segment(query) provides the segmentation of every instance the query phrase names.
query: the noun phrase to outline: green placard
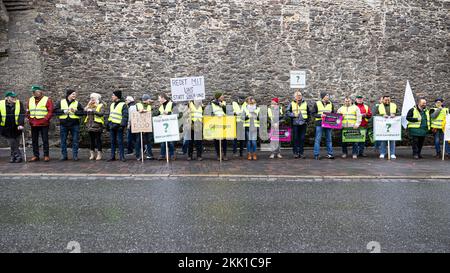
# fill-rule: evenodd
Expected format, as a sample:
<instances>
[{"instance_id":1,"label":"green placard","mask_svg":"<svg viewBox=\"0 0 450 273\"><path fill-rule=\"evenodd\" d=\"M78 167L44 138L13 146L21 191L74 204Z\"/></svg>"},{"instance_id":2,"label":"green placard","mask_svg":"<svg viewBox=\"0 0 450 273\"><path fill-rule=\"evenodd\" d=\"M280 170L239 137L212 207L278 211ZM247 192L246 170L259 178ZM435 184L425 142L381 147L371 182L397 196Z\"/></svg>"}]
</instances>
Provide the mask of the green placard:
<instances>
[{"instance_id":1,"label":"green placard","mask_svg":"<svg viewBox=\"0 0 450 273\"><path fill-rule=\"evenodd\" d=\"M366 140L366 134L367 130L365 129L353 129L349 128L347 129L343 129L342 132L342 142L349 143L361 142L365 142Z\"/></svg>"},{"instance_id":2,"label":"green placard","mask_svg":"<svg viewBox=\"0 0 450 273\"><path fill-rule=\"evenodd\" d=\"M374 137L373 129L369 129L368 135L370 143L374 143L375 142Z\"/></svg>"}]
</instances>

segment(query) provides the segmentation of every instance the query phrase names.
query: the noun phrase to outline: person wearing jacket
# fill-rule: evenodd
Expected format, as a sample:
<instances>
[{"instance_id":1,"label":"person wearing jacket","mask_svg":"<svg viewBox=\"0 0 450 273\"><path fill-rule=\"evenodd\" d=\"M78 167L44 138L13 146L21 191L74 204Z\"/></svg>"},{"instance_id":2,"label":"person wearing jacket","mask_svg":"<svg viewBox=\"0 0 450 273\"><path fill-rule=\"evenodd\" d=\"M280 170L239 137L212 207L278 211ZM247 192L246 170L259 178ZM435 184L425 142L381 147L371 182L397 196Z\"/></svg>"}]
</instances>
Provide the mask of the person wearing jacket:
<instances>
[{"instance_id":1,"label":"person wearing jacket","mask_svg":"<svg viewBox=\"0 0 450 273\"><path fill-rule=\"evenodd\" d=\"M111 146L111 157L106 161L110 162L116 160L115 154L116 150L116 141L118 142L119 154L119 160L125 163L124 145L123 141L124 135L124 131L127 127L128 121L128 108L126 104L122 98L122 92L118 90L113 92L112 97L112 102L110 108L109 116L107 125L110 132Z\"/></svg>"},{"instance_id":2,"label":"person wearing jacket","mask_svg":"<svg viewBox=\"0 0 450 273\"><path fill-rule=\"evenodd\" d=\"M307 103L303 98L302 92L298 91L294 93L294 99L288 106L286 110L286 114L288 118L290 118L293 137L293 150L294 158L304 158L304 151L305 139L308 122L309 117L311 116L310 109Z\"/></svg>"},{"instance_id":3,"label":"person wearing jacket","mask_svg":"<svg viewBox=\"0 0 450 273\"><path fill-rule=\"evenodd\" d=\"M268 109L268 114L270 127L272 130L272 132L279 132L279 129L280 125L283 121L283 110L281 106L279 104L279 99L274 97L271 101L271 105ZM271 154L269 157L270 159L274 159L276 155L276 157L281 159L282 158L280 141L278 140L271 140L270 143Z\"/></svg>"},{"instance_id":4,"label":"person wearing jacket","mask_svg":"<svg viewBox=\"0 0 450 273\"><path fill-rule=\"evenodd\" d=\"M1 135L6 138L11 150L10 159L9 163L19 163L23 161L22 154L19 149L20 139L24 129L25 109L22 103L17 98L17 94L11 91L5 92L5 99L0 101L0 127Z\"/></svg>"},{"instance_id":5,"label":"person wearing jacket","mask_svg":"<svg viewBox=\"0 0 450 273\"><path fill-rule=\"evenodd\" d=\"M59 117L60 125L60 130L61 152L62 155L60 160L64 161L68 160L67 147L67 142L69 131L72 136L72 157L74 161L78 161L79 136L80 132L80 120L84 114L84 109L80 103L76 99L77 93L71 89L67 89L65 98L58 102L55 107L54 110L55 115Z\"/></svg>"},{"instance_id":6,"label":"person wearing jacket","mask_svg":"<svg viewBox=\"0 0 450 273\"><path fill-rule=\"evenodd\" d=\"M160 93L158 96L159 105L160 105L157 111L156 112L155 116L164 115L172 115L174 111L175 106L176 106L174 102L164 93ZM172 161L176 160L175 153L175 146L174 142L168 142L167 144L169 151L169 157ZM165 143L161 143L160 147L160 155L157 160L161 160L166 159L166 147Z\"/></svg>"},{"instance_id":7,"label":"person wearing jacket","mask_svg":"<svg viewBox=\"0 0 450 273\"><path fill-rule=\"evenodd\" d=\"M362 119L362 117L359 106L352 104L352 100L348 97L345 97L344 101L344 105L338 109L337 113L343 115L342 125L343 129L359 129ZM342 158L348 158L348 143L342 141ZM352 143L352 158L357 160L358 154L358 143L354 142L356 143Z\"/></svg>"},{"instance_id":8,"label":"person wearing jacket","mask_svg":"<svg viewBox=\"0 0 450 273\"><path fill-rule=\"evenodd\" d=\"M43 87L38 85L33 85L31 89L33 96L29 99L27 107L27 112L26 116L29 121L31 128L32 141L33 151L33 156L29 162L36 162L40 160L39 147L39 135L41 135L43 144L44 162L50 162L49 149L49 139L48 135L49 131L50 121L53 115L53 111L54 107L52 100L48 97L44 95L43 91Z\"/></svg>"},{"instance_id":9,"label":"person wearing jacket","mask_svg":"<svg viewBox=\"0 0 450 273\"><path fill-rule=\"evenodd\" d=\"M146 153L146 157L144 157L148 160L153 160L154 158L152 150L152 146L153 134L152 132L148 133L143 133L142 138L144 143L142 144L141 144L141 140L140 133L137 134L136 139L135 151L137 160L142 162L142 158L141 151L141 145L143 145L144 145L145 149L144 148L144 153ZM136 106L136 111L140 113L144 113L148 112L152 113L152 108L151 104L154 103L149 94L144 94L141 99L141 102L136 103L135 108Z\"/></svg>"},{"instance_id":10,"label":"person wearing jacket","mask_svg":"<svg viewBox=\"0 0 450 273\"><path fill-rule=\"evenodd\" d=\"M238 148L239 146L239 157L243 158L243 153L246 142L245 137L245 129L243 123L243 112L246 106L245 97L246 96L240 95L239 94L238 100L232 102L233 114L235 115L236 119L236 139L233 140L233 156L235 157L237 156Z\"/></svg>"},{"instance_id":11,"label":"person wearing jacket","mask_svg":"<svg viewBox=\"0 0 450 273\"><path fill-rule=\"evenodd\" d=\"M202 161L203 143L202 139L203 117L203 106L201 100L193 100L195 101L190 101L188 106L189 108L190 118L191 122L190 127L190 138L188 141L188 161L193 160L194 144L196 149L197 157L197 161Z\"/></svg>"},{"instance_id":12,"label":"person wearing jacket","mask_svg":"<svg viewBox=\"0 0 450 273\"><path fill-rule=\"evenodd\" d=\"M443 106L444 101L441 97L435 100L435 107L430 110L431 126L434 137L435 148L436 152L436 158L441 160L442 156L442 151L440 145L444 139L444 132L443 128L446 117L449 113L449 108ZM445 151L448 157L450 157L450 145L445 145ZM450 120L445 121L450 123Z\"/></svg>"},{"instance_id":13,"label":"person wearing jacket","mask_svg":"<svg viewBox=\"0 0 450 273\"><path fill-rule=\"evenodd\" d=\"M129 118L128 122L127 131L127 154L133 154L137 139L140 134L133 134L131 131L131 122ZM136 111L136 103L133 97L131 96L127 96L125 100L125 102L128 108L128 113L130 117L132 112Z\"/></svg>"},{"instance_id":14,"label":"person wearing jacket","mask_svg":"<svg viewBox=\"0 0 450 273\"><path fill-rule=\"evenodd\" d=\"M356 95L356 100L355 105L359 108L361 115L362 118L361 123L359 127L365 129L366 129L366 139L368 139L369 127L369 122L372 118L372 112L369 106L364 103L364 98L362 95L358 95L357 97ZM358 144L358 156L361 157L367 157L364 153L364 151L366 146L366 142L361 142L359 143Z\"/></svg>"},{"instance_id":15,"label":"person wearing jacket","mask_svg":"<svg viewBox=\"0 0 450 273\"><path fill-rule=\"evenodd\" d=\"M325 132L326 139L327 155L327 159L334 159L332 141L332 129L328 128L322 128L322 117L327 113L332 113L335 111L333 103L330 100L330 94L322 92L321 95L321 100L317 101L314 105L313 109L312 114L315 118L315 124L316 130L314 146L314 159L319 161L320 145L322 136Z\"/></svg>"},{"instance_id":16,"label":"person wearing jacket","mask_svg":"<svg viewBox=\"0 0 450 273\"><path fill-rule=\"evenodd\" d=\"M101 101L101 95L97 93L91 93L88 105L84 109L86 117L85 116L84 121L85 127L89 135L90 141L90 155L89 160L102 160L102 135L105 122L104 119L106 104Z\"/></svg>"},{"instance_id":17,"label":"person wearing jacket","mask_svg":"<svg viewBox=\"0 0 450 273\"><path fill-rule=\"evenodd\" d=\"M257 160L256 149L257 151L257 143L258 131L260 127L260 123L259 114L261 108L257 107L256 100L252 97L248 97L246 101L247 104L244 110L245 115L245 119L244 124L247 142L247 160Z\"/></svg>"},{"instance_id":18,"label":"person wearing jacket","mask_svg":"<svg viewBox=\"0 0 450 273\"><path fill-rule=\"evenodd\" d=\"M431 121L429 111L427 108L427 104L426 100L422 98L423 99L419 99L419 103L408 111L406 118L408 122L408 128L409 134L412 139L412 145L413 155L414 159L423 159L422 154L421 154L425 138L429 131L431 127Z\"/></svg>"},{"instance_id":19,"label":"person wearing jacket","mask_svg":"<svg viewBox=\"0 0 450 273\"><path fill-rule=\"evenodd\" d=\"M393 118L398 114L399 110L396 104L392 102L391 103L391 99L389 95L384 95L382 101L378 106L376 113L377 116L382 116L385 118ZM388 141L381 141L379 142L380 148L380 154L379 158L384 159L387 151ZM396 141L389 141L390 149L390 154L391 159L396 159L396 154L395 156L396 148Z\"/></svg>"},{"instance_id":20,"label":"person wearing jacket","mask_svg":"<svg viewBox=\"0 0 450 273\"><path fill-rule=\"evenodd\" d=\"M212 111L212 115L215 116L225 116L227 112L226 111L226 107L225 96L220 92L216 92L214 96L215 98L211 103ZM219 140L214 140L214 144L217 157L217 160L220 161L220 142L222 143L222 159L225 161L229 160L228 159L226 155L227 155L227 143L226 139L224 139L220 141Z\"/></svg>"}]
</instances>

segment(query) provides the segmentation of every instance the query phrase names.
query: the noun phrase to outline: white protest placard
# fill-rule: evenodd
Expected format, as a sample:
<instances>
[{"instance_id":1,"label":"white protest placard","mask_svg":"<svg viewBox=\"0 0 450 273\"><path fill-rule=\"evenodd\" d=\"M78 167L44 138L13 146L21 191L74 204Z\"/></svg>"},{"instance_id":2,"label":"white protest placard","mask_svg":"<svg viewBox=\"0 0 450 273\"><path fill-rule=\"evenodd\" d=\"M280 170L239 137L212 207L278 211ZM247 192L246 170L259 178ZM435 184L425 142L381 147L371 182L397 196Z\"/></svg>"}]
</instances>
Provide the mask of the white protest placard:
<instances>
[{"instance_id":1,"label":"white protest placard","mask_svg":"<svg viewBox=\"0 0 450 273\"><path fill-rule=\"evenodd\" d=\"M201 100L205 99L205 87L204 76L196 77L175 78L171 78L171 87L172 101L176 102L194 100Z\"/></svg>"},{"instance_id":2,"label":"white protest placard","mask_svg":"<svg viewBox=\"0 0 450 273\"><path fill-rule=\"evenodd\" d=\"M305 88L306 86L306 71L304 70L299 70L295 71L291 71L290 74L290 88Z\"/></svg>"},{"instance_id":3,"label":"white protest placard","mask_svg":"<svg viewBox=\"0 0 450 273\"><path fill-rule=\"evenodd\" d=\"M450 141L450 114L446 116L445 131L444 130L445 134L445 141Z\"/></svg>"},{"instance_id":4,"label":"white protest placard","mask_svg":"<svg viewBox=\"0 0 450 273\"><path fill-rule=\"evenodd\" d=\"M132 112L130 122L131 120L131 129L132 133L147 133L152 132L152 116L151 112L140 113L138 112Z\"/></svg>"},{"instance_id":5,"label":"white protest placard","mask_svg":"<svg viewBox=\"0 0 450 273\"><path fill-rule=\"evenodd\" d=\"M175 115L164 115L153 117L153 124L154 142L157 143L170 142L175 141L179 141L180 139L178 123L178 115L174 114Z\"/></svg>"},{"instance_id":6,"label":"white protest placard","mask_svg":"<svg viewBox=\"0 0 450 273\"><path fill-rule=\"evenodd\" d=\"M398 141L402 139L402 134L401 132L402 128L402 117L386 118L377 115L374 119L374 139L377 141Z\"/></svg>"}]
</instances>

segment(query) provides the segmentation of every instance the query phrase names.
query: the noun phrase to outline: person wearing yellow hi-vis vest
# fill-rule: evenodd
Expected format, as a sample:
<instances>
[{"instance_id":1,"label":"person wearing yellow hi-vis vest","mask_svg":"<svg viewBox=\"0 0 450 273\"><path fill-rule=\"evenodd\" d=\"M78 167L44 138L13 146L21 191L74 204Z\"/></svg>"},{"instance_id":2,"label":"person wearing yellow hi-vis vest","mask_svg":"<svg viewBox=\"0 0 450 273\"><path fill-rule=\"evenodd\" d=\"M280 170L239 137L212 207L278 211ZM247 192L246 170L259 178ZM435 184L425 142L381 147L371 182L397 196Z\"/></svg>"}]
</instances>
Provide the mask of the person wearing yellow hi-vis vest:
<instances>
[{"instance_id":1,"label":"person wearing yellow hi-vis vest","mask_svg":"<svg viewBox=\"0 0 450 273\"><path fill-rule=\"evenodd\" d=\"M327 159L334 159L332 141L332 129L328 128L322 128L322 118L325 113L332 113L335 111L333 103L330 100L330 96L327 92L323 92L319 95L321 96L321 100L317 101L314 106L312 113L315 119L315 125L316 131L315 135L314 152L314 160L319 160L320 159L319 155L320 151L320 145L323 134L325 133L326 141L327 155Z\"/></svg>"},{"instance_id":2,"label":"person wearing yellow hi-vis vest","mask_svg":"<svg viewBox=\"0 0 450 273\"><path fill-rule=\"evenodd\" d=\"M124 151L124 140L123 142L124 135L124 131L127 127L128 121L128 108L125 102L122 98L122 91L118 90L113 92L112 97L112 102L110 106L108 121L107 126L110 132L111 148L111 157L107 161L109 162L117 160L115 156L116 150L116 141L118 142L119 154L119 161L126 162Z\"/></svg>"},{"instance_id":3,"label":"person wearing yellow hi-vis vest","mask_svg":"<svg viewBox=\"0 0 450 273\"><path fill-rule=\"evenodd\" d=\"M337 110L337 114L338 113L343 115L342 125L343 129L349 128L352 129L358 129L362 121L362 116L360 110L358 106L352 103L351 97L345 97L344 101L344 105ZM357 159L358 155L358 148L359 144L355 142L352 145L352 155L353 159ZM347 149L348 143L342 142L342 158L347 158L348 154L348 147Z\"/></svg>"},{"instance_id":4,"label":"person wearing yellow hi-vis vest","mask_svg":"<svg viewBox=\"0 0 450 273\"><path fill-rule=\"evenodd\" d=\"M30 88L33 95L29 100L27 110L27 118L29 121L31 128L32 141L33 151L33 156L29 162L36 162L40 160L39 147L39 134L42 138L44 157L44 162L50 161L49 152L49 139L48 135L49 131L50 121L53 115L54 106L52 101L48 96L44 96L43 87L38 85L34 85Z\"/></svg>"},{"instance_id":5,"label":"person wearing yellow hi-vis vest","mask_svg":"<svg viewBox=\"0 0 450 273\"><path fill-rule=\"evenodd\" d=\"M226 116L226 106L225 97L222 92L216 92L214 96L215 100L211 101L212 113L213 116ZM222 159L225 161L229 160L228 159L226 155L227 153L227 141L228 140L225 139L221 140L222 146ZM218 140L214 140L214 144L218 162L220 159L220 141Z\"/></svg>"},{"instance_id":6,"label":"person wearing yellow hi-vis vest","mask_svg":"<svg viewBox=\"0 0 450 273\"><path fill-rule=\"evenodd\" d=\"M136 106L136 111L140 113L144 113L148 112L152 113L152 105L153 101L150 96L149 94L144 94L141 99L141 102L136 103L135 108ZM154 158L152 150L153 132L148 132L150 133L143 133L142 137L143 139L145 150L144 148L144 153L146 153L145 158L148 160L153 160ZM136 136L135 148L135 152L137 160L140 161L142 160L141 154L141 141L140 134L139 132L137 138Z\"/></svg>"},{"instance_id":7,"label":"person wearing yellow hi-vis vest","mask_svg":"<svg viewBox=\"0 0 450 273\"><path fill-rule=\"evenodd\" d=\"M279 99L274 97L271 101L271 105L268 109L268 119L272 133L275 133L279 135L280 124L284 121L283 116L283 110L281 106L279 104ZM270 143L271 154L268 158L272 159L276 157L281 159L282 158L281 151L281 147L280 142L277 135L277 139L271 140Z\"/></svg>"},{"instance_id":8,"label":"person wearing yellow hi-vis vest","mask_svg":"<svg viewBox=\"0 0 450 273\"><path fill-rule=\"evenodd\" d=\"M74 161L78 161L79 136L80 132L80 121L84 114L84 109L80 103L76 99L77 93L71 89L67 89L65 98L59 101L56 105L54 111L55 115L59 118L60 124L60 130L61 152L62 155L60 160L64 161L68 160L67 147L67 142L69 131L72 136L72 157Z\"/></svg>"},{"instance_id":9,"label":"person wearing yellow hi-vis vest","mask_svg":"<svg viewBox=\"0 0 450 273\"><path fill-rule=\"evenodd\" d=\"M309 107L307 102L305 101L301 92L297 90L294 94L294 98L287 107L286 111L286 115L291 121L293 149L294 158L305 158L304 153L305 138L307 129L308 122L311 115L310 107Z\"/></svg>"},{"instance_id":10,"label":"person wearing yellow hi-vis vest","mask_svg":"<svg viewBox=\"0 0 450 273\"><path fill-rule=\"evenodd\" d=\"M257 160L256 149L257 151L257 143L258 131L260 127L260 121L259 116L260 108L256 104L256 100L252 97L248 97L246 101L247 104L244 110L245 115L245 119L244 124L247 142L247 160Z\"/></svg>"},{"instance_id":11,"label":"person wearing yellow hi-vis vest","mask_svg":"<svg viewBox=\"0 0 450 273\"><path fill-rule=\"evenodd\" d=\"M233 156L237 156L238 145L239 147L239 157L242 157L243 155L244 148L246 143L245 139L244 116L245 114L243 110L245 109L246 105L245 99L246 99L244 95L239 95L238 100L232 102L233 113L236 117L236 139L233 140Z\"/></svg>"},{"instance_id":12,"label":"person wearing yellow hi-vis vest","mask_svg":"<svg viewBox=\"0 0 450 273\"><path fill-rule=\"evenodd\" d=\"M102 150L102 135L105 122L104 117L107 106L108 105L101 101L101 95L97 93L90 93L90 99L87 106L84 108L86 117L84 119L85 128L89 135L90 141L90 155L89 160L95 160L97 161L102 160L103 155Z\"/></svg>"},{"instance_id":13,"label":"person wearing yellow hi-vis vest","mask_svg":"<svg viewBox=\"0 0 450 273\"><path fill-rule=\"evenodd\" d=\"M435 100L435 107L430 109L431 127L434 136L434 140L436 153L436 158L441 159L442 157L441 142L444 141L444 127L446 120L446 118L449 113L449 108L443 106L444 101L441 97ZM450 157L450 145L445 145L445 151L448 157Z\"/></svg>"},{"instance_id":14,"label":"person wearing yellow hi-vis vest","mask_svg":"<svg viewBox=\"0 0 450 273\"><path fill-rule=\"evenodd\" d=\"M187 140L188 150L188 161L193 160L194 144L196 149L197 157L197 161L202 161L203 141L202 142L203 119L203 106L201 100L193 100L195 101L190 101L188 105L189 109L190 119L190 139Z\"/></svg>"},{"instance_id":15,"label":"person wearing yellow hi-vis vest","mask_svg":"<svg viewBox=\"0 0 450 273\"><path fill-rule=\"evenodd\" d=\"M376 109L376 115L384 117L386 119L393 118L398 115L399 111L398 107L395 103L391 102L391 96L386 94L382 97L381 102ZM387 153L387 151L388 141L379 141L380 154L379 157L380 159L384 159ZM391 159L396 159L396 141L389 141L390 151L390 155Z\"/></svg>"},{"instance_id":16,"label":"person wearing yellow hi-vis vest","mask_svg":"<svg viewBox=\"0 0 450 273\"><path fill-rule=\"evenodd\" d=\"M5 94L5 99L0 101L0 127L1 135L6 138L11 150L10 157L10 163L19 163L23 161L22 153L21 153L19 148L20 138L24 129L25 109L22 103L17 98L17 94L12 91L7 91Z\"/></svg>"},{"instance_id":17,"label":"person wearing yellow hi-vis vest","mask_svg":"<svg viewBox=\"0 0 450 273\"><path fill-rule=\"evenodd\" d=\"M414 159L419 159L423 158L421 154L426 135L427 135L431 128L431 121L429 111L427 108L427 101L423 98L419 100L418 104L409 110L407 114L406 119L408 122L408 126L409 135L412 139L412 145L413 155Z\"/></svg>"},{"instance_id":18,"label":"person wearing yellow hi-vis vest","mask_svg":"<svg viewBox=\"0 0 450 273\"><path fill-rule=\"evenodd\" d=\"M164 93L160 93L158 96L159 106L156 111L156 115L169 115L173 114L175 107L175 103ZM175 153L175 146L174 142L168 142L169 153L169 157L172 161L176 160ZM166 159L166 145L165 143L161 143L160 147L160 155L157 160L161 160Z\"/></svg>"}]
</instances>

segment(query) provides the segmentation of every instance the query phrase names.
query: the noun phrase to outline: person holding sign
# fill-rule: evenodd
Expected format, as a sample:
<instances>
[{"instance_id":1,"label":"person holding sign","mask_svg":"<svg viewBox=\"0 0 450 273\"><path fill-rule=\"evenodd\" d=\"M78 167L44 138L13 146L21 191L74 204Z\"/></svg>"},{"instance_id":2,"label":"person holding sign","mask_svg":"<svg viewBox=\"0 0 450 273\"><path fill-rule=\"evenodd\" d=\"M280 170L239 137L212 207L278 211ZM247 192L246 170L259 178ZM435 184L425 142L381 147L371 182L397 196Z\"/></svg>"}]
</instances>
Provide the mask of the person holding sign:
<instances>
[{"instance_id":1,"label":"person holding sign","mask_svg":"<svg viewBox=\"0 0 450 273\"><path fill-rule=\"evenodd\" d=\"M310 115L310 109L306 101L304 100L301 91L294 92L294 99L288 106L286 112L287 117L291 118L291 125L293 137L293 150L294 158L304 158L304 148L308 119Z\"/></svg>"},{"instance_id":2,"label":"person holding sign","mask_svg":"<svg viewBox=\"0 0 450 273\"><path fill-rule=\"evenodd\" d=\"M435 107L430 110L431 125L432 131L434 135L434 140L436 152L436 158L441 159L442 158L440 142L444 140L444 122L446 117L449 113L449 109L443 106L444 101L441 97L435 100ZM450 145L445 145L445 148L447 156L450 157Z\"/></svg>"},{"instance_id":3,"label":"person holding sign","mask_svg":"<svg viewBox=\"0 0 450 273\"><path fill-rule=\"evenodd\" d=\"M160 93L158 96L158 100L160 105L157 112L155 116L162 115L171 115L175 106L175 105L171 99L164 93ZM168 142L167 144L169 152L169 157L172 161L176 160L174 152L175 150L175 146L173 142ZM165 143L161 143L160 155L157 160L161 160L166 159L166 147Z\"/></svg>"},{"instance_id":4,"label":"person holding sign","mask_svg":"<svg viewBox=\"0 0 450 273\"><path fill-rule=\"evenodd\" d=\"M202 162L203 143L202 139L203 123L203 106L201 100L189 101L189 109L191 121L190 140L188 140L188 156L187 160L189 161L193 159L194 144L195 144L197 155L197 160Z\"/></svg>"},{"instance_id":5,"label":"person holding sign","mask_svg":"<svg viewBox=\"0 0 450 273\"><path fill-rule=\"evenodd\" d=\"M211 103L213 116L225 116L226 114L226 104L224 95L220 92L216 92L214 96L215 98ZM226 156L227 150L227 143L226 139L222 139L224 140L214 140L215 149L217 156L217 160L219 161L221 160L220 155L220 150L222 150L222 158L225 162L226 161L228 160ZM220 147L220 142L221 144L222 147Z\"/></svg>"},{"instance_id":6,"label":"person holding sign","mask_svg":"<svg viewBox=\"0 0 450 273\"><path fill-rule=\"evenodd\" d=\"M246 143L245 139L244 116L244 110L246 107L245 96L240 95L238 99L238 101L233 101L232 104L233 109L233 113L236 117L236 123L237 135L236 139L233 140L233 155L235 156L237 155L238 143L239 145L239 156L243 158L243 153L244 147Z\"/></svg>"},{"instance_id":7,"label":"person holding sign","mask_svg":"<svg viewBox=\"0 0 450 273\"><path fill-rule=\"evenodd\" d=\"M381 116L385 118L392 118L396 116L397 114L398 108L396 104L391 102L391 99L389 95L384 95L383 98L382 103L380 103L377 110L376 115ZM384 159L386 154L388 143L387 141L380 141L380 159ZM391 159L396 159L395 150L396 142L394 141L389 141L390 151L390 155Z\"/></svg>"},{"instance_id":8,"label":"person holding sign","mask_svg":"<svg viewBox=\"0 0 450 273\"><path fill-rule=\"evenodd\" d=\"M423 99L419 99L419 103L408 111L407 117L409 134L412 139L412 145L413 155L414 159L419 159L423 158L421 154L425 138L431 128L431 122L429 110L427 108L427 104L426 100L422 98Z\"/></svg>"},{"instance_id":9,"label":"person holding sign","mask_svg":"<svg viewBox=\"0 0 450 273\"><path fill-rule=\"evenodd\" d=\"M369 125L369 121L371 120L372 116L372 112L369 106L364 103L364 98L362 95L358 95L357 97L356 95L356 100L355 105L359 108L362 118L361 125L360 123L360 128L366 129L366 138L367 138L369 130L368 131ZM366 142L361 142L359 143L358 144L358 156L361 157L367 157L364 153Z\"/></svg>"},{"instance_id":10,"label":"person holding sign","mask_svg":"<svg viewBox=\"0 0 450 273\"><path fill-rule=\"evenodd\" d=\"M338 109L337 113L341 114L343 115L343 119L342 123L343 131L346 129L358 129L360 125L362 120L362 116L359 107L352 103L352 101L349 97L345 97L344 101L344 105ZM353 159L357 159L358 155L358 143L353 141L352 146L352 155ZM347 158L348 154L347 144L349 144L342 139L342 158Z\"/></svg>"},{"instance_id":11,"label":"person holding sign","mask_svg":"<svg viewBox=\"0 0 450 273\"><path fill-rule=\"evenodd\" d=\"M116 141L118 142L119 154L119 161L126 162L124 151L124 143L123 141L125 128L127 128L128 120L128 108L126 104L122 99L122 91L113 91L112 98L112 102L110 106L110 110L109 115L108 122L107 126L110 132L111 148L111 157L106 161L111 162L116 160L115 154L116 152Z\"/></svg>"},{"instance_id":12,"label":"person holding sign","mask_svg":"<svg viewBox=\"0 0 450 273\"><path fill-rule=\"evenodd\" d=\"M153 133L151 132L149 133L142 133L142 134L143 144L141 144L141 138L140 135L141 133L137 133L136 139L135 148L136 157L138 161L142 161L144 159L142 159L141 150L142 149L141 145L143 145L145 146L146 155L146 159L150 160L154 160L152 149L152 145ZM141 97L141 102L136 103L135 108L136 106L136 111L140 113L150 113L152 112L152 108L151 104L153 101L150 96L151 95L145 94Z\"/></svg>"},{"instance_id":13,"label":"person holding sign","mask_svg":"<svg viewBox=\"0 0 450 273\"><path fill-rule=\"evenodd\" d=\"M330 94L323 92L319 95L321 95L321 100L316 102L313 109L312 114L315 118L315 124L316 130L314 148L314 159L319 161L320 148L321 140L324 133L326 137L327 157L329 159L334 159L332 143L332 128L322 128L322 118L325 113L332 113L335 111L334 106L330 100Z\"/></svg>"},{"instance_id":14,"label":"person holding sign","mask_svg":"<svg viewBox=\"0 0 450 273\"><path fill-rule=\"evenodd\" d=\"M259 116L260 108L256 104L256 100L252 97L248 97L246 101L247 104L244 110L245 114L245 119L244 124L247 142L247 160L257 160L256 149L257 151L257 140L258 132L260 125Z\"/></svg>"},{"instance_id":15,"label":"person holding sign","mask_svg":"<svg viewBox=\"0 0 450 273\"><path fill-rule=\"evenodd\" d=\"M90 141L90 155L89 160L94 160L94 159L98 161L102 159L102 135L104 124L104 116L105 112L104 108L104 104L101 100L101 95L97 93L91 93L90 96L90 100L88 104L84 109L86 117L84 120L85 127L89 135ZM94 153L97 148L97 154Z\"/></svg>"},{"instance_id":16,"label":"person holding sign","mask_svg":"<svg viewBox=\"0 0 450 273\"><path fill-rule=\"evenodd\" d=\"M5 95L5 99L0 101L0 127L1 135L6 138L11 150L10 157L10 163L21 163L23 160L22 154L19 149L20 139L23 135L25 116L25 109L22 103L17 98L17 94L11 91L7 91Z\"/></svg>"}]
</instances>

